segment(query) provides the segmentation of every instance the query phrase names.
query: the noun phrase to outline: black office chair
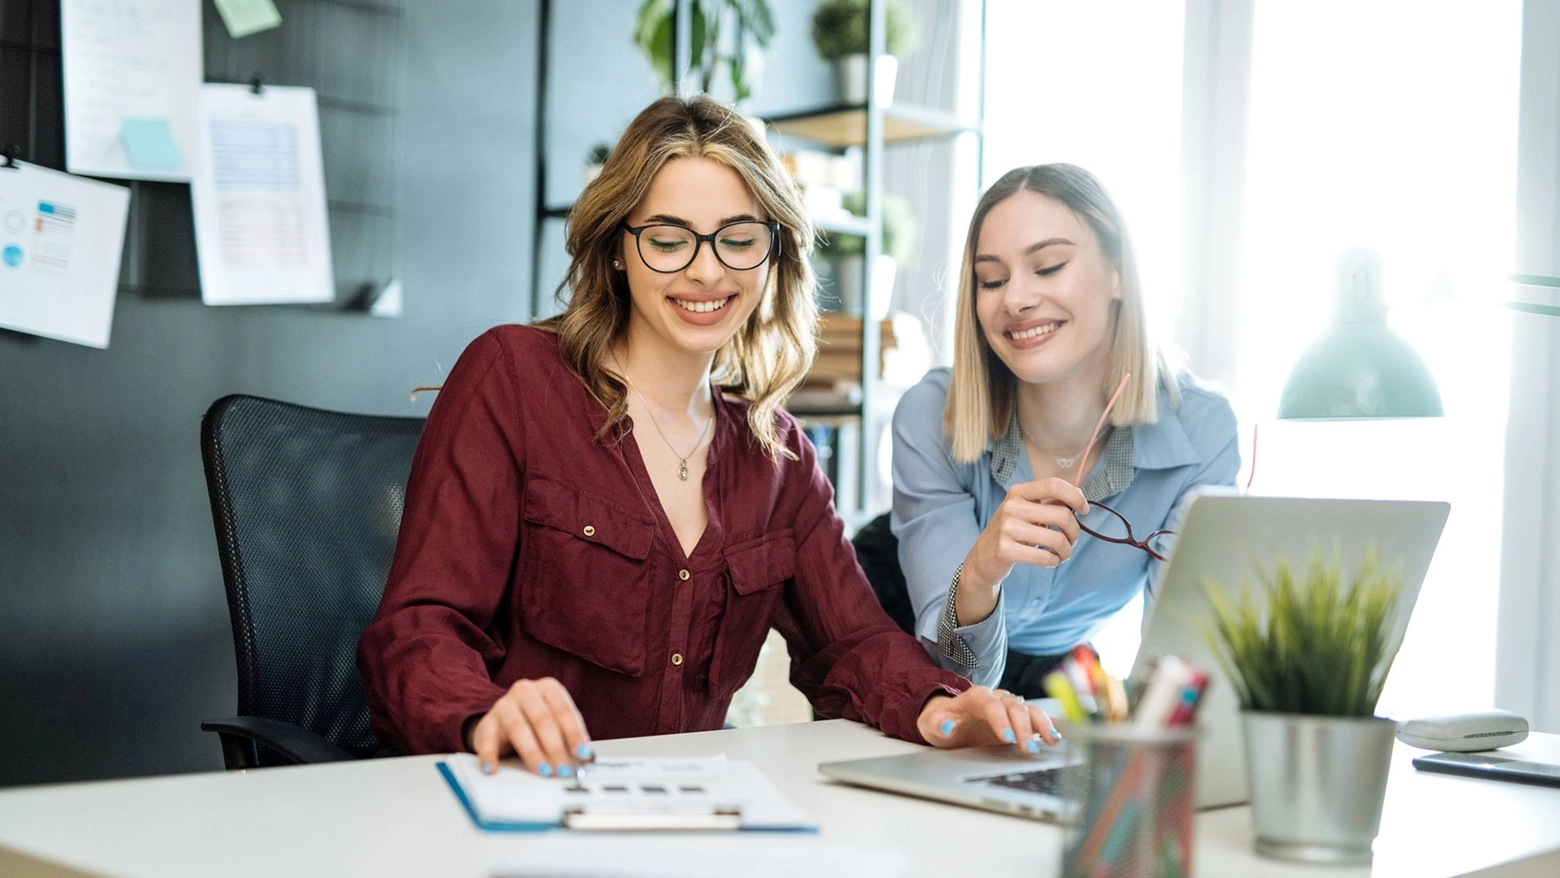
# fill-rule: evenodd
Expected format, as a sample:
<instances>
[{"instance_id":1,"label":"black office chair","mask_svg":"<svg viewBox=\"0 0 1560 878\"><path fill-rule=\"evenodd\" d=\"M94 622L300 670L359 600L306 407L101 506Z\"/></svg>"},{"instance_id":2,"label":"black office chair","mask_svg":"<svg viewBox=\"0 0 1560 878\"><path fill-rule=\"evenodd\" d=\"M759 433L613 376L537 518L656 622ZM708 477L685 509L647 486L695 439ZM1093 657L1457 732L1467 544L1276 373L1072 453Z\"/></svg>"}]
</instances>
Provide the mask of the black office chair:
<instances>
[{"instance_id":1,"label":"black office chair","mask_svg":"<svg viewBox=\"0 0 1560 878\"><path fill-rule=\"evenodd\" d=\"M204 721L200 728L220 734L225 764L230 769L363 758L388 752L370 731L366 704L355 662L356 643L377 609L393 554L410 466L424 419L337 413L250 396L234 395L216 401L202 420L201 445L235 644L238 675L238 716Z\"/></svg>"},{"instance_id":2,"label":"black office chair","mask_svg":"<svg viewBox=\"0 0 1560 878\"><path fill-rule=\"evenodd\" d=\"M915 635L915 614L898 556L898 541L890 527L890 513L883 513L862 527L852 539L858 561L881 605L897 625L907 633Z\"/></svg>"}]
</instances>

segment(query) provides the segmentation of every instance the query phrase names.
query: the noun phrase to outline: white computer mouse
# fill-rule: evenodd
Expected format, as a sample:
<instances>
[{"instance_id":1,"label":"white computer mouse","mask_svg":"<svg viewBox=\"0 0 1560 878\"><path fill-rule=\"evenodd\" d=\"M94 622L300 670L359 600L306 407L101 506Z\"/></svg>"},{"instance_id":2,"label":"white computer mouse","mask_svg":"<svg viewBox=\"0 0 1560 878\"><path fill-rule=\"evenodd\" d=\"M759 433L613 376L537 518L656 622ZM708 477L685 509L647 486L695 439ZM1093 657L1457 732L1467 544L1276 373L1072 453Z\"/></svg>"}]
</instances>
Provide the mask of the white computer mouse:
<instances>
[{"instance_id":1,"label":"white computer mouse","mask_svg":"<svg viewBox=\"0 0 1560 878\"><path fill-rule=\"evenodd\" d=\"M1494 709L1485 711L1420 718L1399 722L1396 738L1412 746L1439 751L1475 751L1490 750L1519 743L1528 736L1529 725L1525 717L1503 710Z\"/></svg>"}]
</instances>

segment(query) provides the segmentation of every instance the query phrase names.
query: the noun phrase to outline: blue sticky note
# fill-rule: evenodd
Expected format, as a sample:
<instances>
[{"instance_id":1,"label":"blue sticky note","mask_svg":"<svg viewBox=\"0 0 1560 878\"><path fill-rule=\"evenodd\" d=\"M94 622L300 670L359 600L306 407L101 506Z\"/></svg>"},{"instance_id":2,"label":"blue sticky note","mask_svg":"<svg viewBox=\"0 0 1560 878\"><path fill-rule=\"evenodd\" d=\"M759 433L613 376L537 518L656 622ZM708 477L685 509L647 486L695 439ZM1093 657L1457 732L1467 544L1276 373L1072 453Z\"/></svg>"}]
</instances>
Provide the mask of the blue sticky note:
<instances>
[{"instance_id":1,"label":"blue sticky note","mask_svg":"<svg viewBox=\"0 0 1560 878\"><path fill-rule=\"evenodd\" d=\"M126 117L121 119L121 137L125 152L133 168L144 170L175 170L183 164L182 155L174 139L169 122L166 118L134 118Z\"/></svg>"}]
</instances>

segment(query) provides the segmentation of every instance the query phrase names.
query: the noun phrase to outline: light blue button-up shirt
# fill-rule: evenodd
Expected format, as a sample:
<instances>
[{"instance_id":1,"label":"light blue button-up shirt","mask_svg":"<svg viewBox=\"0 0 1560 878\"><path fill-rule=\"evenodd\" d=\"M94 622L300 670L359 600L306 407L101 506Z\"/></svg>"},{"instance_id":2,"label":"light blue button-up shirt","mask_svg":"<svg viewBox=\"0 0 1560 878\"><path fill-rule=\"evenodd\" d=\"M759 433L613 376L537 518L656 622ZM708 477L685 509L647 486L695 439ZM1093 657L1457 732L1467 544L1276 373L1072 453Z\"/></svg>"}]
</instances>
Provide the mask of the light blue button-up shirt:
<instances>
[{"instance_id":1,"label":"light blue button-up shirt","mask_svg":"<svg viewBox=\"0 0 1560 878\"><path fill-rule=\"evenodd\" d=\"M938 646L938 627L954 573L1013 485L1034 479L1014 418L1006 436L992 443L979 460L964 464L954 459L942 425L951 371L936 368L902 398L893 417L893 530L899 540L899 556L917 618L916 633L938 663L982 685L996 686L1003 674L1008 649L1031 655L1059 655L1088 640L1110 617L1158 578L1164 565L1138 549L1081 535L1071 558L1054 568L1018 564L1002 584L996 610L985 620L953 631L968 649L946 650ZM1138 535L1178 527L1195 486L1233 484L1239 467L1237 420L1226 398L1188 373L1180 374L1181 405L1174 409L1161 389L1158 422L1115 431L1083 487L1088 501L1103 500L1126 517ZM1096 509L1083 522L1101 530L1108 513Z\"/></svg>"}]
</instances>

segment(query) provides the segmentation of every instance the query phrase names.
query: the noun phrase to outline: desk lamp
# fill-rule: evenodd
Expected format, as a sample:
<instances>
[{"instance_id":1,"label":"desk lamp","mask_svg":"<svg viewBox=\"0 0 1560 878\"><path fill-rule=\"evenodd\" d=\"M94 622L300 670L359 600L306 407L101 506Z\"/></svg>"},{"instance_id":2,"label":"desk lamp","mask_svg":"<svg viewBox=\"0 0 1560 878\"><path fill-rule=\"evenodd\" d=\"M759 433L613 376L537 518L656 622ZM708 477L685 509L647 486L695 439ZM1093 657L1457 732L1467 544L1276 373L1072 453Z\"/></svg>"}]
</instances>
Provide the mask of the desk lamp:
<instances>
[{"instance_id":1,"label":"desk lamp","mask_svg":"<svg viewBox=\"0 0 1560 878\"><path fill-rule=\"evenodd\" d=\"M1294 367L1282 392L1278 414L1279 419L1328 419L1438 417L1444 414L1439 391L1424 361L1404 339L1387 326L1387 306L1381 290L1380 256L1373 251L1353 247L1339 257L1331 326L1305 351Z\"/></svg>"}]
</instances>

